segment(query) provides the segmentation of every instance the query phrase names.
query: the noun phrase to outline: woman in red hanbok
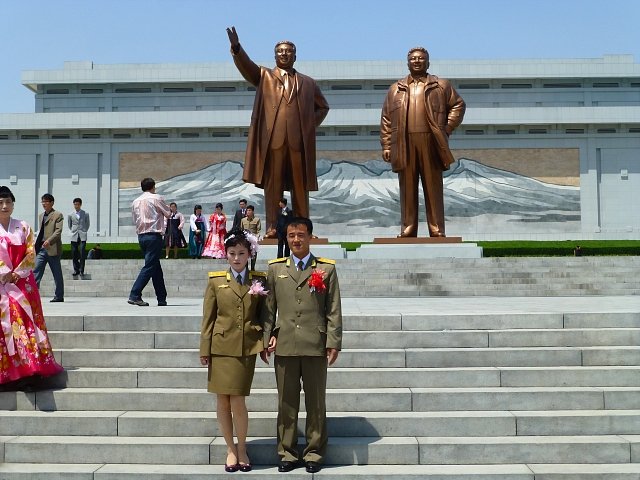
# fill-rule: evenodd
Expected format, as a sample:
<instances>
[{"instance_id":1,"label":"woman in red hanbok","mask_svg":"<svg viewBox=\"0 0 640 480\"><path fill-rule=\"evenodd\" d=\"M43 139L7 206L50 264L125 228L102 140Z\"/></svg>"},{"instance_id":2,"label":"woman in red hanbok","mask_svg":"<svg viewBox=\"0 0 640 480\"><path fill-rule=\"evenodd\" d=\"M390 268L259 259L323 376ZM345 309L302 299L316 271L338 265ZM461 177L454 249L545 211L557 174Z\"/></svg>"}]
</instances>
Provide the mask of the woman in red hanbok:
<instances>
[{"instance_id":1,"label":"woman in red hanbok","mask_svg":"<svg viewBox=\"0 0 640 480\"><path fill-rule=\"evenodd\" d=\"M204 249L202 255L203 257L222 258L226 258L226 255L224 243L224 238L227 232L226 227L227 220L223 210L223 203L217 203L215 207L215 212L209 217L209 233L205 243Z\"/></svg>"},{"instance_id":2,"label":"woman in red hanbok","mask_svg":"<svg viewBox=\"0 0 640 480\"><path fill-rule=\"evenodd\" d=\"M0 341L0 385L34 375L48 376L60 373L64 370L56 361L52 352L43 315L40 296L32 271L35 260L34 239L33 232L27 222L11 218L14 207L15 197L7 186L0 186L0 322L1 326Z\"/></svg>"}]
</instances>

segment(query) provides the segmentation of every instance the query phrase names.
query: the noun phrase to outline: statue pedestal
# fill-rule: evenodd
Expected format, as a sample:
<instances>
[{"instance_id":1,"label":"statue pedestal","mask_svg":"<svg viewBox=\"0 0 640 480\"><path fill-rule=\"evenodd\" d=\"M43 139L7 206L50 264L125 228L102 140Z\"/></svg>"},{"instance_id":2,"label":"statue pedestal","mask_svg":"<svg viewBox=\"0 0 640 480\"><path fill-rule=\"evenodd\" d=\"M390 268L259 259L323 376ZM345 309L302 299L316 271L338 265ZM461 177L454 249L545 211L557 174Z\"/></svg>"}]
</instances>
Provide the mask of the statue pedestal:
<instances>
[{"instance_id":1,"label":"statue pedestal","mask_svg":"<svg viewBox=\"0 0 640 480\"><path fill-rule=\"evenodd\" d=\"M337 260L344 259L345 257L345 250L338 244L329 244L328 238L311 238L311 253L317 257L324 257ZM258 259L273 259L277 258L277 251L278 239L264 239L260 241L260 249L258 255Z\"/></svg>"},{"instance_id":2,"label":"statue pedestal","mask_svg":"<svg viewBox=\"0 0 640 480\"><path fill-rule=\"evenodd\" d=\"M473 243L462 243L462 237L410 237L408 238L374 238L374 244L364 244L354 252L347 252L347 258L360 259L410 259L433 258L482 258L482 248Z\"/></svg>"}]
</instances>

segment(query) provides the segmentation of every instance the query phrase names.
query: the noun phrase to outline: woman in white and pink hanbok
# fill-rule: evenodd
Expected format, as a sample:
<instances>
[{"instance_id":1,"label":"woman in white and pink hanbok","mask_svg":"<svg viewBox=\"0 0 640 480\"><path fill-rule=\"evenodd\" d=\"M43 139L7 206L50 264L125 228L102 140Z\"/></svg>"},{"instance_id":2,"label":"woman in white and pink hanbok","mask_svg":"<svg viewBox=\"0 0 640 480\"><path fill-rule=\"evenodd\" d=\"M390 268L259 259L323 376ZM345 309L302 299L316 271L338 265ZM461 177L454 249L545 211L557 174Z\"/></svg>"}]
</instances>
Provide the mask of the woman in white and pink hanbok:
<instances>
[{"instance_id":1,"label":"woman in white and pink hanbok","mask_svg":"<svg viewBox=\"0 0 640 480\"><path fill-rule=\"evenodd\" d=\"M220 258L226 258L226 253L224 243L224 238L227 232L226 228L227 218L223 211L223 203L217 203L215 207L215 212L209 217L209 233L205 243L204 249L202 255L203 257Z\"/></svg>"},{"instance_id":2,"label":"woman in white and pink hanbok","mask_svg":"<svg viewBox=\"0 0 640 480\"><path fill-rule=\"evenodd\" d=\"M56 361L52 352L44 319L39 291L32 272L35 260L34 239L33 231L27 222L11 218L14 207L15 197L7 186L0 186L0 322L1 326L0 343L0 385L36 375L48 376L60 373L64 370Z\"/></svg>"}]
</instances>

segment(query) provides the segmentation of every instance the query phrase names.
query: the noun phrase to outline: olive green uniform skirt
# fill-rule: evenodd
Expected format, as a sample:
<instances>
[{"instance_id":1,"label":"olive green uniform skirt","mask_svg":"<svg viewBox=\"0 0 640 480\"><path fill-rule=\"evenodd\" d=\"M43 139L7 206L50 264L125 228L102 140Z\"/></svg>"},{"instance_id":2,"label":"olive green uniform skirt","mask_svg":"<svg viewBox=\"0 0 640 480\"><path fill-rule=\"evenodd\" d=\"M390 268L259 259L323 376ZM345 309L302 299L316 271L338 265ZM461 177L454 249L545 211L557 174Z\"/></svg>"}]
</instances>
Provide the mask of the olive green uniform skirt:
<instances>
[{"instance_id":1,"label":"olive green uniform skirt","mask_svg":"<svg viewBox=\"0 0 640 480\"><path fill-rule=\"evenodd\" d=\"M211 355L208 370L208 392L229 395L249 396L254 374L256 359L255 353L254 355L238 357L217 355Z\"/></svg>"}]
</instances>

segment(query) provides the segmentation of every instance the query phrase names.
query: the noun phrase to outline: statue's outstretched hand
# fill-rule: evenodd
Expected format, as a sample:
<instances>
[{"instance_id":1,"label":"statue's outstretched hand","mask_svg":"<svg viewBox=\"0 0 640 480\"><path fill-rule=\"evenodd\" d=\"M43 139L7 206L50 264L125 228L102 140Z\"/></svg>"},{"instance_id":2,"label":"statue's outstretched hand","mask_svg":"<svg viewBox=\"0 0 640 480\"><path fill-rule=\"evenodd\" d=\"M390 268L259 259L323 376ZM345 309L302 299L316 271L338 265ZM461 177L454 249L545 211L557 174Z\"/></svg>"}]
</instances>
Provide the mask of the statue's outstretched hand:
<instances>
[{"instance_id":1,"label":"statue's outstretched hand","mask_svg":"<svg viewBox=\"0 0 640 480\"><path fill-rule=\"evenodd\" d=\"M232 27L226 29L229 39L232 48L236 49L239 45L239 39L238 35L234 26L230 26Z\"/></svg>"}]
</instances>

